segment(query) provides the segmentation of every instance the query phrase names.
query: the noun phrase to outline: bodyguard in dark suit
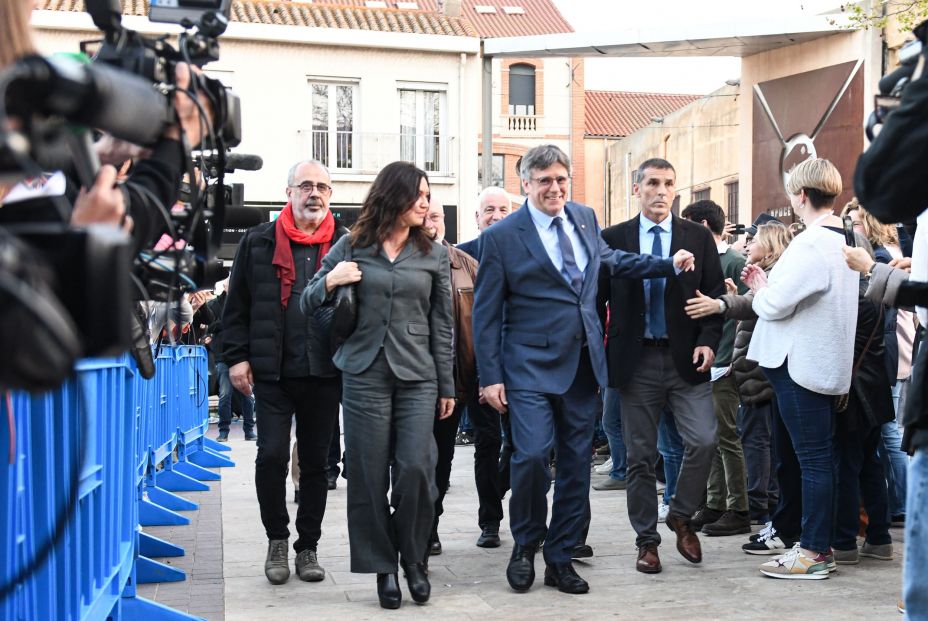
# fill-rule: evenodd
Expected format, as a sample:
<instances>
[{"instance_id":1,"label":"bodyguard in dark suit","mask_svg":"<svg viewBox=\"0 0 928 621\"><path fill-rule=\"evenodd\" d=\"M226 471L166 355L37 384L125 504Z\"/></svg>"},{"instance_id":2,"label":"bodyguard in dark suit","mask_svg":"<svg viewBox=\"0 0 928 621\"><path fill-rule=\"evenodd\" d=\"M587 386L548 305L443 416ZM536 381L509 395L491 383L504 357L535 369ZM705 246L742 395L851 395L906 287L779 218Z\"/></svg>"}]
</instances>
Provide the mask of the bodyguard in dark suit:
<instances>
[{"instance_id":1,"label":"bodyguard in dark suit","mask_svg":"<svg viewBox=\"0 0 928 621\"><path fill-rule=\"evenodd\" d=\"M657 429L662 412L669 406L685 446L684 459L666 523L677 534L677 549L688 560L697 564L702 558L699 541L689 522L702 500L717 439L709 371L721 337L723 322L720 314L694 321L684 313L685 301L699 291L713 298L725 293L723 275L715 241L706 227L671 215L676 171L663 159L651 159L640 165L634 190L640 201L641 215L626 222L603 230L602 237L611 249L667 256L685 248L695 256L696 269L673 279L649 279L602 273L600 287L600 304L609 303L611 319L608 338L609 386L619 388L622 401L622 425L628 456L628 516L637 533L638 559L636 569L647 574L662 571L657 549L661 539L657 531L657 503L654 468L657 451Z\"/></svg>"},{"instance_id":2,"label":"bodyguard in dark suit","mask_svg":"<svg viewBox=\"0 0 928 621\"><path fill-rule=\"evenodd\" d=\"M475 288L474 329L479 380L485 400L500 412L509 409L514 449L511 465L510 525L515 544L506 576L515 591L528 591L534 580L534 552L544 539L545 583L570 593L587 593L588 585L571 566L571 555L584 524L589 491L589 466L597 387L607 381L602 328L596 308L597 278L601 263L618 276L674 278L677 269L692 269L692 254L682 250L673 260L608 250L601 239L593 210L566 200L571 165L566 155L554 144L532 148L522 159L521 177L528 199L522 209L482 233L481 261ZM546 527L547 507L546 494L552 484L547 462L556 440L558 460L551 523Z\"/></svg>"}]
</instances>

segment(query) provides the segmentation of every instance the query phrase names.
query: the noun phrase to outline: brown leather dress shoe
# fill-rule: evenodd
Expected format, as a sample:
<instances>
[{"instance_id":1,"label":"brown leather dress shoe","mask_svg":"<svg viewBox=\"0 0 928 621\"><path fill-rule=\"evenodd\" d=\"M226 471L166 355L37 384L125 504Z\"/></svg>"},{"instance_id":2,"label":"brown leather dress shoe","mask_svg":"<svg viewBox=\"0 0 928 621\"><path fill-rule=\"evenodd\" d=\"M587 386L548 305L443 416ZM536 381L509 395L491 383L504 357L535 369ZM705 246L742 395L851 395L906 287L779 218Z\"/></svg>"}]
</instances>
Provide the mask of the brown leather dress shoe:
<instances>
[{"instance_id":1,"label":"brown leather dress shoe","mask_svg":"<svg viewBox=\"0 0 928 621\"><path fill-rule=\"evenodd\" d=\"M658 553L657 545L649 544L643 546L638 549L638 558L636 564L636 570L643 573L651 574L660 573L662 569Z\"/></svg>"},{"instance_id":2,"label":"brown leather dress shoe","mask_svg":"<svg viewBox=\"0 0 928 621\"><path fill-rule=\"evenodd\" d=\"M700 563L702 559L701 545L697 535L690 524L689 519L682 515L671 512L666 519L666 524L677 535L677 549L684 558L693 563Z\"/></svg>"}]
</instances>

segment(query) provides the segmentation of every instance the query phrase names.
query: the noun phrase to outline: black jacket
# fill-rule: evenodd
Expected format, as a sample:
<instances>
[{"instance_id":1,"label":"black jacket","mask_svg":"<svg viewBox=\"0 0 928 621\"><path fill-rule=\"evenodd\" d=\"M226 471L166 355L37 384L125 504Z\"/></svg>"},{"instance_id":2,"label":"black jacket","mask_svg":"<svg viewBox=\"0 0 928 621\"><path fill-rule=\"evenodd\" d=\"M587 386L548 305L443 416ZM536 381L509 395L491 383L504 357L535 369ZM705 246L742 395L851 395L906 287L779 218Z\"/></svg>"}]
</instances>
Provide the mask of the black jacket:
<instances>
[{"instance_id":1,"label":"black jacket","mask_svg":"<svg viewBox=\"0 0 928 621\"><path fill-rule=\"evenodd\" d=\"M241 240L232 268L222 320L223 360L229 367L246 360L250 363L255 380L278 381L281 375L285 313L280 301L280 284L276 268L272 263L275 246L275 222L269 222L251 228ZM331 361L330 335L319 333L311 316L307 318L307 353L310 365L310 374L319 377L335 377L337 372ZM348 231L337 225L332 245ZM295 283L293 287L302 289L307 283Z\"/></svg>"},{"instance_id":2,"label":"black jacket","mask_svg":"<svg viewBox=\"0 0 928 621\"><path fill-rule=\"evenodd\" d=\"M685 381L694 384L710 381L710 373L698 373L692 361L693 349L698 346L708 346L716 353L721 338L724 319L718 314L697 321L689 318L684 311L685 301L695 296L696 289L715 299L725 292L724 279L717 247L711 232L703 225L673 216L669 257L682 248L692 252L695 257L695 270L666 279L665 296L665 314L671 353L677 371ZM610 387L622 388L634 378L641 354L645 323L644 287L641 279L611 278L604 271L600 276L598 304L601 308L608 300L610 311L610 323L608 331L607 358ZM639 253L639 217L602 230L602 238L612 248Z\"/></svg>"},{"instance_id":3,"label":"black jacket","mask_svg":"<svg viewBox=\"0 0 928 621\"><path fill-rule=\"evenodd\" d=\"M861 295L859 299L853 363L857 369L852 378L851 389L849 393L847 411L838 415L837 422L837 430L839 434L853 433L866 433L874 427L895 420L895 415L890 382L884 360L885 359L882 305L872 302ZM864 283L861 293L867 287Z\"/></svg>"}]
</instances>

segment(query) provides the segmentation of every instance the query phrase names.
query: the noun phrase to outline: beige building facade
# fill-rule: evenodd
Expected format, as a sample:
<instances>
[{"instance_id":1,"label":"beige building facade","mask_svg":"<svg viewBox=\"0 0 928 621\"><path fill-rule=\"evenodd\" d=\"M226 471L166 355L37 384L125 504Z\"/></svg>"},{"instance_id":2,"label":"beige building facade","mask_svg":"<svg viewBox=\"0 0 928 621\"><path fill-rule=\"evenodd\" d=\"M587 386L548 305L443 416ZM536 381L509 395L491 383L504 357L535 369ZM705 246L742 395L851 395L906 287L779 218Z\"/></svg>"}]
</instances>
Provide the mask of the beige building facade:
<instances>
[{"instance_id":1,"label":"beige building facade","mask_svg":"<svg viewBox=\"0 0 928 621\"><path fill-rule=\"evenodd\" d=\"M206 71L233 88L242 100L243 140L236 152L259 154L265 162L262 171L230 174L226 182L244 184L246 204L267 205L284 203L287 172L294 161L318 158L328 165L333 179L332 205L352 210L360 205L378 171L389 162L402 159L414 162L429 173L433 195L457 216L448 229L459 239L468 239L477 233L469 208L457 208L471 205L479 190L477 183L477 145L480 111L476 95L480 88L479 39L475 36L409 33L232 22L221 38L221 60L206 66ZM43 53L76 51L80 41L100 36L88 16L81 12L34 11L37 44ZM144 16L125 16L125 26L151 35L170 31L170 27L150 23Z\"/></svg>"},{"instance_id":2,"label":"beige building facade","mask_svg":"<svg viewBox=\"0 0 928 621\"><path fill-rule=\"evenodd\" d=\"M658 117L649 125L618 141L609 148L608 162L610 185L610 207L606 224L617 224L637 215L638 205L633 193L634 173L640 163L650 158L658 157L668 160L676 170L677 197L674 208L676 212L695 200L709 198L722 205L726 212L738 210L739 176L739 145L738 108L739 90L737 86L725 86L663 117Z\"/></svg>"}]
</instances>

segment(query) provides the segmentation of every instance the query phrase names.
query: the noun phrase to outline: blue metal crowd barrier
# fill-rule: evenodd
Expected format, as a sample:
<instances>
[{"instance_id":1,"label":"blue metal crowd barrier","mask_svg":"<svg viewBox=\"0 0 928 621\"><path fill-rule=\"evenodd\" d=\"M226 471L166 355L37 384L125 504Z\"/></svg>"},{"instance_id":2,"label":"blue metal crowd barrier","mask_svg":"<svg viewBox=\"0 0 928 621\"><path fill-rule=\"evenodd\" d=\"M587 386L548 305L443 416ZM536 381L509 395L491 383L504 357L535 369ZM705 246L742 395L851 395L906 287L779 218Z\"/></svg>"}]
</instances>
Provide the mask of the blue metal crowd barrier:
<instances>
[{"instance_id":1,"label":"blue metal crowd barrier","mask_svg":"<svg viewBox=\"0 0 928 621\"><path fill-rule=\"evenodd\" d=\"M140 378L131 358L82 360L73 377L56 391L40 395L9 393L0 405L0 414L13 424L0 424L0 447L9 447L8 458L0 463L0 585L9 584L50 540L63 512L68 518L48 556L6 596L0 595L0 619L20 621L36 619L102 620L115 619L189 620L188 615L135 596L135 584L148 581L184 579L184 573L148 558L183 555L184 549L141 532L141 525L190 523L175 511L194 510L198 505L168 490L209 489L201 480L218 476L202 466L234 465L214 451L205 438L208 421L206 351L201 347L164 348L158 355L156 377L147 381Z\"/></svg>"}]
</instances>

